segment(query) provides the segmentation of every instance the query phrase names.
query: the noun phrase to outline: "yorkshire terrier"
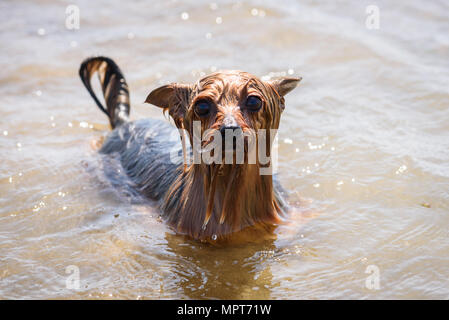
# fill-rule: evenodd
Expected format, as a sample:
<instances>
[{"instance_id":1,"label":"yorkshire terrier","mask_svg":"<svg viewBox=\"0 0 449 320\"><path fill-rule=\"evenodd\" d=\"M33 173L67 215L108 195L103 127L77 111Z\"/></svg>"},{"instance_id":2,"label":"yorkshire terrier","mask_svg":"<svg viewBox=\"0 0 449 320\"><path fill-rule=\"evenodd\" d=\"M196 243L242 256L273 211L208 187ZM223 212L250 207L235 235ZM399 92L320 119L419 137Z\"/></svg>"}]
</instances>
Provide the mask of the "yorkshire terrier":
<instances>
[{"instance_id":1,"label":"yorkshire terrier","mask_svg":"<svg viewBox=\"0 0 449 320\"><path fill-rule=\"evenodd\" d=\"M103 154L117 154L124 170L138 191L146 197L158 201L162 216L166 223L180 233L202 241L218 241L227 239L246 230L253 233L270 232L281 222L287 211L287 205L281 196L280 187L274 182L272 174L262 171L272 166L271 153L274 135L279 127L281 115L285 107L284 96L296 87L301 78L285 78L267 81L263 81L248 73L240 71L221 71L206 76L193 84L170 83L153 90L146 99L146 103L152 104L168 112L178 130L166 122L154 119L129 121L130 105L128 86L122 73L113 60L105 57L93 57L85 60L81 65L79 72L82 81L100 109L107 115L113 131L109 133L99 151ZM98 72L106 106L98 100L91 86L91 76ZM269 159L263 163L258 156L251 162L252 154L259 155L263 148ZM174 141L171 137L173 132L182 138Z\"/></svg>"}]
</instances>

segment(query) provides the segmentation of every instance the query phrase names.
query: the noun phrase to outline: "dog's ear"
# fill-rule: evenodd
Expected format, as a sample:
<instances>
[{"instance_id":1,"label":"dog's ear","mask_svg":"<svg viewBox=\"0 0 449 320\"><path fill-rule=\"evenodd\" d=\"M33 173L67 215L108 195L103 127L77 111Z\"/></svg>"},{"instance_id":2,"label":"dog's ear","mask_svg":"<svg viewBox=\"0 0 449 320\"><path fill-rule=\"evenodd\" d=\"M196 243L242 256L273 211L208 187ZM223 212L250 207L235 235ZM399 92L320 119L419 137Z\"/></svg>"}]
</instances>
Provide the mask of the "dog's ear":
<instances>
[{"instance_id":1,"label":"dog's ear","mask_svg":"<svg viewBox=\"0 0 449 320\"><path fill-rule=\"evenodd\" d=\"M175 124L179 127L180 123L182 120L190 103L190 99L193 88L193 85L186 84L170 83L172 84L165 85L154 90L148 95L145 102L149 103L164 109L164 111L167 110L175 122Z\"/></svg>"},{"instance_id":2,"label":"dog's ear","mask_svg":"<svg viewBox=\"0 0 449 320\"><path fill-rule=\"evenodd\" d=\"M280 96L284 96L291 91L298 85L302 78L298 78L283 78L270 81L270 84L273 86Z\"/></svg>"}]
</instances>

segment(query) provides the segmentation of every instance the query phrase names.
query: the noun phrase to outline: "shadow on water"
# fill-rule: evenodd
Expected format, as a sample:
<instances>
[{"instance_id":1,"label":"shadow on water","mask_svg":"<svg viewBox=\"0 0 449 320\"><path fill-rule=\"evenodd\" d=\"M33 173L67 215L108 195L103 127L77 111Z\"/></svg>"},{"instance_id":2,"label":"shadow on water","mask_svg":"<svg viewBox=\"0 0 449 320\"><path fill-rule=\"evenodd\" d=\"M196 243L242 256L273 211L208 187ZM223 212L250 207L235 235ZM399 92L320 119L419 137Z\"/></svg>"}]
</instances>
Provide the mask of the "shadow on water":
<instances>
[{"instance_id":1,"label":"shadow on water","mask_svg":"<svg viewBox=\"0 0 449 320\"><path fill-rule=\"evenodd\" d=\"M7 299L117 299L229 298L342 299L447 299L449 295L449 243L447 235L449 220L449 140L448 47L446 7L442 1L379 1L381 29L366 29L366 3L340 2L336 4L306 1L266 2L224 0L211 7L204 1L136 1L127 6L118 1L80 1L82 28L75 32L64 25L65 1L1 1L0 20L2 47L0 54L0 189L0 298ZM82 60L94 53L112 56L118 63L129 81L133 119L150 118L164 119L161 110L142 103L151 90L169 82L195 83L201 76L222 69L243 69L268 80L283 75L304 78L298 91L289 95L279 129L279 171L281 184L292 193L314 201L296 211L290 224L278 227L275 240L220 247L193 242L171 232L160 218L155 206L134 193L117 159L111 156L103 163L102 156L90 151L90 140L109 132L107 122L79 81L77 71ZM381 290L365 289L366 266L377 265L381 273ZM72 265L80 267L81 286L79 290L66 289L66 267ZM302 223L319 214L318 218L302 227Z\"/></svg>"},{"instance_id":2,"label":"shadow on water","mask_svg":"<svg viewBox=\"0 0 449 320\"><path fill-rule=\"evenodd\" d=\"M167 250L176 255L176 260L172 261L171 272L173 272L176 286L182 289L183 296L193 299L205 298L212 299L270 299L272 288L277 285L273 282L273 278L269 264L264 263L266 259L275 249L274 239L270 239L260 243L226 247L219 247L188 240L178 235L166 233Z\"/></svg>"}]
</instances>

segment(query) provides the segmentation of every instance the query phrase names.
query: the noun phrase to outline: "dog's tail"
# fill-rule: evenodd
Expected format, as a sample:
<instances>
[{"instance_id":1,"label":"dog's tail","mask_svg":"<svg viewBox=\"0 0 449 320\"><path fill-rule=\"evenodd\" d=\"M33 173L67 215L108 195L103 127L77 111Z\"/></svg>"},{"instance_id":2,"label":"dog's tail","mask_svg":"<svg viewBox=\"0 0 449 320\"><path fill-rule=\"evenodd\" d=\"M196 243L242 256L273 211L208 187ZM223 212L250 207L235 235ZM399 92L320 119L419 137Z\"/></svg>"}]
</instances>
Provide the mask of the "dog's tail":
<instances>
[{"instance_id":1,"label":"dog's tail","mask_svg":"<svg viewBox=\"0 0 449 320\"><path fill-rule=\"evenodd\" d=\"M129 120L130 107L130 103L128 86L120 69L112 59L100 56L98 57L93 57L85 59L80 67L79 72L82 81L99 108L108 116L112 129ZM91 84L91 77L96 72L98 72L99 77L106 105L106 109L98 99L93 90Z\"/></svg>"}]
</instances>

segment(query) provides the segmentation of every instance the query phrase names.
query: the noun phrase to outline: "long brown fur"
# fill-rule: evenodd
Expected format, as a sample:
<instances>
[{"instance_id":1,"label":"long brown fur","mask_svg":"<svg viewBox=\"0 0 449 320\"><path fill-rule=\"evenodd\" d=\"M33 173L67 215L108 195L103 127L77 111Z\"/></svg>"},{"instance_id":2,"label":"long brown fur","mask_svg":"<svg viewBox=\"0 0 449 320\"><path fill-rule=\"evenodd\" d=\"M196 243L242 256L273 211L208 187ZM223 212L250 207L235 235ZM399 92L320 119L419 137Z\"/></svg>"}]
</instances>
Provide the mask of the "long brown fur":
<instances>
[{"instance_id":1,"label":"long brown fur","mask_svg":"<svg viewBox=\"0 0 449 320\"><path fill-rule=\"evenodd\" d=\"M286 78L270 81L262 81L249 73L238 71L227 71L217 72L200 79L196 84L180 84L174 83L157 88L148 95L146 102L160 107L172 117L177 128L186 130L180 133L184 163L168 161L169 149L176 145L165 140L171 129L157 122L148 120L129 121L129 97L128 86L119 68L111 59L104 57L94 57L85 60L81 65L79 73L84 84L100 109L108 115L113 130L108 136L99 152L103 154L118 154L123 168L132 182L133 187L146 196L158 201L165 221L178 232L200 240L216 242L240 235L247 230L258 236L264 232L270 233L281 220L286 210L286 205L274 184L272 175L261 175L260 170L263 166L257 161L253 164L248 163L249 141L256 142L262 129L266 131L266 150L269 157L271 149L270 129L278 129L281 115L285 107L284 96L296 87L301 78ZM205 162L186 164L187 152L186 139L194 146L193 121L201 121L202 134L209 129L218 130L224 127L229 119L240 129L248 143L245 147L245 162L241 164L203 163ZM98 72L106 104L102 105L92 90L90 80L94 72ZM194 110L195 103L206 98L214 107L206 117L199 117ZM259 97L262 102L262 108L256 112L245 110L245 102L250 95ZM214 141L212 136L203 139L201 147L206 147ZM197 151L191 148L194 155Z\"/></svg>"},{"instance_id":2,"label":"long brown fur","mask_svg":"<svg viewBox=\"0 0 449 320\"><path fill-rule=\"evenodd\" d=\"M163 206L164 214L169 224L175 227L177 231L198 239L223 239L250 226L261 225L269 229L270 225L279 223L285 209L282 201L274 189L272 175L259 175L260 164L191 164L170 188ZM300 79L286 79L270 82L263 82L250 74L239 71L227 71L212 74L198 81L195 85L171 84L154 90L148 97L146 102L159 106L168 111L178 128L185 128L189 134L191 144L193 144L193 121L200 120L203 133L208 129L219 129L223 123L225 115L230 113L243 132L265 129L278 129L281 115L284 108L284 95L296 86ZM199 119L192 108L196 102L205 99L213 102L217 108L207 119ZM241 107L249 95L256 95L262 99L264 108L258 113L243 112ZM174 196L177 200L176 204L169 200ZM267 150L271 150L271 145L267 145Z\"/></svg>"}]
</instances>

